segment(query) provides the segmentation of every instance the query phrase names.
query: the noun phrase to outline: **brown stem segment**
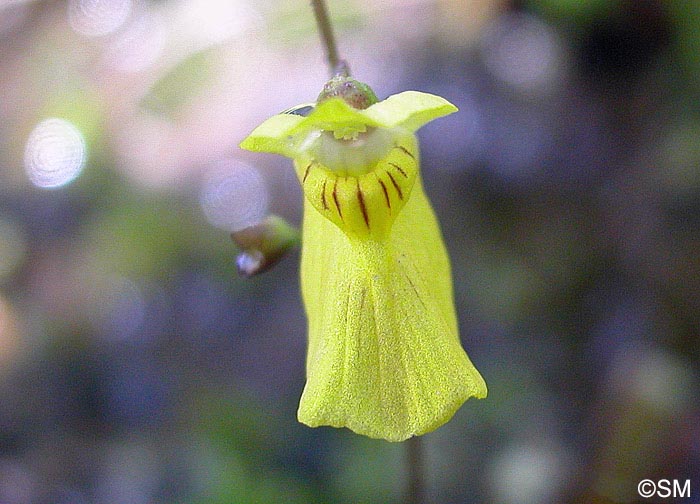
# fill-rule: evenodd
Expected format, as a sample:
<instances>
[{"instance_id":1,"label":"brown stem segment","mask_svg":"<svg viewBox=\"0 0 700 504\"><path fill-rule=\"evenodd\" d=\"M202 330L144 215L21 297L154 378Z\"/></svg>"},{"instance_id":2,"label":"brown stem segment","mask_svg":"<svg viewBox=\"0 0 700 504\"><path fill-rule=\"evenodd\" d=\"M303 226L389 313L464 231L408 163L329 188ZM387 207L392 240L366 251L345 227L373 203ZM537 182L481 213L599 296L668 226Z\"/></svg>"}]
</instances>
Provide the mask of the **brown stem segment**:
<instances>
[{"instance_id":1,"label":"brown stem segment","mask_svg":"<svg viewBox=\"0 0 700 504\"><path fill-rule=\"evenodd\" d=\"M340 60L331 24L326 7L325 0L311 0L311 2L316 20L323 44L326 49L328 63L331 71L332 76L347 72L347 68L344 62Z\"/></svg>"},{"instance_id":2,"label":"brown stem segment","mask_svg":"<svg viewBox=\"0 0 700 504\"><path fill-rule=\"evenodd\" d=\"M405 500L405 504L425 504L425 490L424 467L424 453L422 440L418 435L410 438L405 442L407 453L407 465L408 481L407 494Z\"/></svg>"}]
</instances>

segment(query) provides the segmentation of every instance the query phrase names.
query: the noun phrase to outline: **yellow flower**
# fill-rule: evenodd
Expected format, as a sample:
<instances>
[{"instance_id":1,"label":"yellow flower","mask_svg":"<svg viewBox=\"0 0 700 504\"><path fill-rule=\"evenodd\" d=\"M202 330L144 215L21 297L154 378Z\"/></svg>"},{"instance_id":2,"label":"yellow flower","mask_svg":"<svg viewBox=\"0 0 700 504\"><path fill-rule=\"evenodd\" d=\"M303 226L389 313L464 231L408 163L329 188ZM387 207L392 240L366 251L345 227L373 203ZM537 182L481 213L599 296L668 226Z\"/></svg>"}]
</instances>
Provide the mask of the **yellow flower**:
<instances>
[{"instance_id":1,"label":"yellow flower","mask_svg":"<svg viewBox=\"0 0 700 504\"><path fill-rule=\"evenodd\" d=\"M416 130L431 120L457 111L456 107L441 97L409 90L358 110L336 95L322 98L306 117L293 113L277 114L261 124L240 144L243 149L281 154L294 160L296 172L305 196L302 241L301 287L308 320L307 382L298 409L299 421L313 427L325 425L347 428L370 437L398 441L429 432L446 423L469 397L485 398L487 391L485 382L461 347L454 307L450 266L436 218L422 188Z\"/></svg>"}]
</instances>

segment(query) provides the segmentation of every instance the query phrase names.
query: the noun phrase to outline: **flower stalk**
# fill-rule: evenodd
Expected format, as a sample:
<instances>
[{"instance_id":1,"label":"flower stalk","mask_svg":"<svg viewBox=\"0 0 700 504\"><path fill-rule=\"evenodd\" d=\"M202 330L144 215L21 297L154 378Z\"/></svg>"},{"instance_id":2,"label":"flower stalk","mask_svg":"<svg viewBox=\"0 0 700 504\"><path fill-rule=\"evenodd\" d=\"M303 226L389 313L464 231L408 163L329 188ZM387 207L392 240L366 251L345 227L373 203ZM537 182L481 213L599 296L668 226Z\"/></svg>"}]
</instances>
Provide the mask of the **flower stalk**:
<instances>
[{"instance_id":1,"label":"flower stalk","mask_svg":"<svg viewBox=\"0 0 700 504\"><path fill-rule=\"evenodd\" d=\"M322 42L326 50L327 59L332 76L345 73L347 76L349 73L346 65L340 60L331 23L328 14L327 8L324 0L312 0L311 2Z\"/></svg>"}]
</instances>

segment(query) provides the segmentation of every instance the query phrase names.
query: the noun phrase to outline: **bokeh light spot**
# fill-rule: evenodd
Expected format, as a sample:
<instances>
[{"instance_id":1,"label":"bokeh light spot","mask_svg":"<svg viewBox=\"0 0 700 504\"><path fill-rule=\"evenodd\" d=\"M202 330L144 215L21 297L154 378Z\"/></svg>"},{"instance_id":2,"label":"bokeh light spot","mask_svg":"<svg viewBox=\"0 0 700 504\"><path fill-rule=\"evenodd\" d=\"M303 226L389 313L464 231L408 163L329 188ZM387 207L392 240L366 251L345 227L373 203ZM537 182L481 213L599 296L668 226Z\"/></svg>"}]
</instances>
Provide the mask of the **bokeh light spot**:
<instances>
[{"instance_id":1,"label":"bokeh light spot","mask_svg":"<svg viewBox=\"0 0 700 504\"><path fill-rule=\"evenodd\" d=\"M83 35L90 36L102 36L112 33L122 26L130 14L132 5L131 0L71 0L68 7L68 14L71 27L77 32Z\"/></svg>"},{"instance_id":2,"label":"bokeh light spot","mask_svg":"<svg viewBox=\"0 0 700 504\"><path fill-rule=\"evenodd\" d=\"M491 473L491 486L496 497L495 501L504 504L540 504L546 502L554 502L554 497L566 481L567 461L560 446L544 446L531 443L522 445L512 445L503 452L495 457Z\"/></svg>"},{"instance_id":3,"label":"bokeh light spot","mask_svg":"<svg viewBox=\"0 0 700 504\"><path fill-rule=\"evenodd\" d=\"M161 55L166 44L167 32L164 21L161 16L151 11L145 11L127 24L119 33L115 35L106 50L104 58L108 66L123 72L139 72L151 66Z\"/></svg>"},{"instance_id":4,"label":"bokeh light spot","mask_svg":"<svg viewBox=\"0 0 700 504\"><path fill-rule=\"evenodd\" d=\"M501 17L485 36L482 42L482 56L488 69L496 78L522 92L548 91L562 75L563 61L561 44L551 27L534 16L523 14L510 14Z\"/></svg>"},{"instance_id":5,"label":"bokeh light spot","mask_svg":"<svg viewBox=\"0 0 700 504\"><path fill-rule=\"evenodd\" d=\"M73 181L80 173L84 166L86 158L86 148L85 141L80 131L71 123L62 119L52 118L43 121L36 126L28 138L25 151L25 168L30 181L39 188L53 188L65 185Z\"/></svg>"},{"instance_id":6,"label":"bokeh light spot","mask_svg":"<svg viewBox=\"0 0 700 504\"><path fill-rule=\"evenodd\" d=\"M646 405L652 411L670 416L678 416L683 414L686 407L692 402L692 398L697 392L696 378L685 360L663 348L654 346L637 345L626 349L620 356L614 369L611 384L616 397L628 397L633 401ZM644 363L643 367L638 363Z\"/></svg>"},{"instance_id":7,"label":"bokeh light spot","mask_svg":"<svg viewBox=\"0 0 700 504\"><path fill-rule=\"evenodd\" d=\"M184 3L182 17L184 23L183 30L190 36L204 45L218 44L240 34L248 27L256 23L259 16L247 2L232 0L201 0L197 2Z\"/></svg>"},{"instance_id":8,"label":"bokeh light spot","mask_svg":"<svg viewBox=\"0 0 700 504\"><path fill-rule=\"evenodd\" d=\"M204 183L200 200L201 206L207 219L213 226L232 232L238 231L259 223L266 215L268 203L268 193L263 178L256 169L244 163L232 160L225 160L216 164L209 173Z\"/></svg>"}]
</instances>

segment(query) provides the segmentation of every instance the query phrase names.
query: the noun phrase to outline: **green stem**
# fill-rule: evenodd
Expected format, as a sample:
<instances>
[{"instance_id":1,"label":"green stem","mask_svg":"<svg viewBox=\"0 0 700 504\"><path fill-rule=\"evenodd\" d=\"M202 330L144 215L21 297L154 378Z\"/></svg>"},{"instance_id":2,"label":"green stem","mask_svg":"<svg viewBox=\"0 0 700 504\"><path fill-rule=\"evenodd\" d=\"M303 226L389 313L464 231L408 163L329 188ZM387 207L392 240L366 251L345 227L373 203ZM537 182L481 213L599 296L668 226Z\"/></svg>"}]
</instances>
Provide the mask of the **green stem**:
<instances>
[{"instance_id":1,"label":"green stem","mask_svg":"<svg viewBox=\"0 0 700 504\"><path fill-rule=\"evenodd\" d=\"M406 441L408 482L407 493L405 501L406 504L425 504L424 458L424 453L422 439L418 436L414 436Z\"/></svg>"},{"instance_id":2,"label":"green stem","mask_svg":"<svg viewBox=\"0 0 700 504\"><path fill-rule=\"evenodd\" d=\"M331 71L332 76L344 73L346 66L344 62L339 57L331 23L327 11L325 0L311 0L316 20L323 44L326 50L328 63Z\"/></svg>"}]
</instances>

